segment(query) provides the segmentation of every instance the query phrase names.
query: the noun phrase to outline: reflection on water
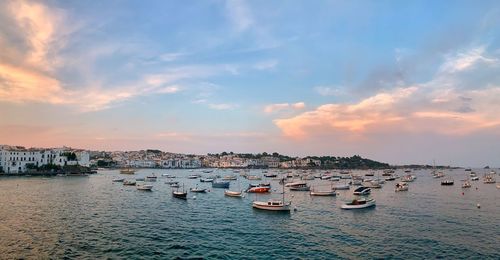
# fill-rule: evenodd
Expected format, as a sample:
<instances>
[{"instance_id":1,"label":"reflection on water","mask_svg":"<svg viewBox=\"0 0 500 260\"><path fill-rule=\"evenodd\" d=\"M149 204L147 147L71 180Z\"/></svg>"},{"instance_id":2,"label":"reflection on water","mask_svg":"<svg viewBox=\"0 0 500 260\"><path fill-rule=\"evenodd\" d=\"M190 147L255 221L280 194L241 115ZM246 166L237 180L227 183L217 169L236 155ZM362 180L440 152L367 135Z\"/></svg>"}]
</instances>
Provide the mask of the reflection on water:
<instances>
[{"instance_id":1,"label":"reflection on water","mask_svg":"<svg viewBox=\"0 0 500 260\"><path fill-rule=\"evenodd\" d=\"M175 174L186 189L196 186L210 188L208 194L189 193L186 201L172 198L171 189L161 177L154 185L153 192L142 192L111 180L119 175L117 171L104 171L90 177L18 178L0 178L0 242L1 258L37 257L42 258L119 258L142 257L161 259L175 257L231 258L254 257L283 258L421 258L476 258L483 257L499 259L500 233L499 225L500 205L500 191L493 185L474 181L472 189L462 190L459 181L467 175L462 169L447 173L455 177L455 186L443 187L425 171L415 173L419 178L410 185L410 192L394 193L394 182L387 182L382 189L372 189L372 195L377 201L376 208L359 211L344 211L339 209L340 204L351 197L352 191L340 191L337 197L310 197L307 192L294 192L286 194L296 211L286 214L278 214L252 209L251 202L256 198L265 200L274 195L258 195L248 194L242 199L225 197L222 189L212 189L209 183L184 178L191 173L183 170L154 170L159 175L166 173ZM247 187L248 181L241 178L230 185L234 190ZM140 170L133 178L148 176L153 170ZM313 180L313 184L329 186L327 181ZM272 181L273 190L281 191L276 182ZM476 208L476 203L481 203L481 209ZM260 174L259 170L251 174Z\"/></svg>"}]
</instances>

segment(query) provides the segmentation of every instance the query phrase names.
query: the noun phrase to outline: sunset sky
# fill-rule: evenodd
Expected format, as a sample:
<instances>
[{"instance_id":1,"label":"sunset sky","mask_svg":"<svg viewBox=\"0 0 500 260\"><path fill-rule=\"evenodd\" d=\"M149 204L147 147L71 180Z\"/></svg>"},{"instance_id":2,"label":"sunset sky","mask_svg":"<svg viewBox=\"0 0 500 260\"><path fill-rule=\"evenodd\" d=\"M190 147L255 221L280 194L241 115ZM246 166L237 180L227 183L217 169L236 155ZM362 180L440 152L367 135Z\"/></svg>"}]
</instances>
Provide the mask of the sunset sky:
<instances>
[{"instance_id":1,"label":"sunset sky","mask_svg":"<svg viewBox=\"0 0 500 260\"><path fill-rule=\"evenodd\" d=\"M390 163L421 163L466 166L500 166L500 1L259 1L7 1L0 1L0 144L46 147L66 146L104 150L134 150L151 148L174 152L205 154L209 152L277 152L292 155L323 155L350 156L355 154Z\"/></svg>"}]
</instances>

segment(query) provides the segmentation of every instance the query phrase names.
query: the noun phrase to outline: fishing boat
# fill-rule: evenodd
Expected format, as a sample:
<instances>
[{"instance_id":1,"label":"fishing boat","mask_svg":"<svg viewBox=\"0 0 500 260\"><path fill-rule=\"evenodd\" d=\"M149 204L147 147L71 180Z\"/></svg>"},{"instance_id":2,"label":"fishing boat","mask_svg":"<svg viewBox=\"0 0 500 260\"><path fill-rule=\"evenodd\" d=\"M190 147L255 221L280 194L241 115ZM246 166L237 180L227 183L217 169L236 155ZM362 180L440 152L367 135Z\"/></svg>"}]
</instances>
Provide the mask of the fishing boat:
<instances>
[{"instance_id":1,"label":"fishing boat","mask_svg":"<svg viewBox=\"0 0 500 260\"><path fill-rule=\"evenodd\" d=\"M266 202L262 201L255 201L252 203L252 207L257 209L264 210L273 211L286 212L290 212L291 206L291 202L286 203L285 200L285 192L284 185L282 185L283 189L282 194L282 200L278 200L272 199Z\"/></svg>"},{"instance_id":2,"label":"fishing boat","mask_svg":"<svg viewBox=\"0 0 500 260\"><path fill-rule=\"evenodd\" d=\"M347 209L345 210L356 209L361 209L365 208L374 207L376 204L374 199L358 198L356 198L349 202L347 202L341 205L341 209Z\"/></svg>"},{"instance_id":3,"label":"fishing boat","mask_svg":"<svg viewBox=\"0 0 500 260\"><path fill-rule=\"evenodd\" d=\"M472 187L471 183L467 180L463 182L462 187L463 188L471 188Z\"/></svg>"},{"instance_id":4,"label":"fishing boat","mask_svg":"<svg viewBox=\"0 0 500 260\"><path fill-rule=\"evenodd\" d=\"M124 180L123 183L123 185L130 186L134 186L136 185L136 181L134 180Z\"/></svg>"},{"instance_id":5,"label":"fishing boat","mask_svg":"<svg viewBox=\"0 0 500 260\"><path fill-rule=\"evenodd\" d=\"M153 185L145 184L139 184L141 185L137 185L136 187L138 190L147 191L152 191Z\"/></svg>"},{"instance_id":6,"label":"fishing boat","mask_svg":"<svg viewBox=\"0 0 500 260\"><path fill-rule=\"evenodd\" d=\"M230 182L228 181L213 181L212 184L212 188L229 188L230 184Z\"/></svg>"},{"instance_id":7,"label":"fishing boat","mask_svg":"<svg viewBox=\"0 0 500 260\"><path fill-rule=\"evenodd\" d=\"M308 185L305 183L301 184L292 186L289 187L290 191L309 191L310 189L309 185Z\"/></svg>"},{"instance_id":8,"label":"fishing boat","mask_svg":"<svg viewBox=\"0 0 500 260\"><path fill-rule=\"evenodd\" d=\"M449 179L441 181L441 185L444 186L449 186L454 185L454 180L452 179Z\"/></svg>"},{"instance_id":9,"label":"fishing boat","mask_svg":"<svg viewBox=\"0 0 500 260\"><path fill-rule=\"evenodd\" d=\"M371 192L371 188L362 186L357 188L353 191L354 196L355 195L360 195L364 196L365 195L369 195Z\"/></svg>"},{"instance_id":10,"label":"fishing boat","mask_svg":"<svg viewBox=\"0 0 500 260\"><path fill-rule=\"evenodd\" d=\"M120 174L135 174L135 170L128 168L124 169L122 169L120 170Z\"/></svg>"},{"instance_id":11,"label":"fishing boat","mask_svg":"<svg viewBox=\"0 0 500 260\"><path fill-rule=\"evenodd\" d=\"M124 182L125 178L115 178L111 181L114 182Z\"/></svg>"},{"instance_id":12,"label":"fishing boat","mask_svg":"<svg viewBox=\"0 0 500 260\"><path fill-rule=\"evenodd\" d=\"M187 193L188 192L184 191L184 185L182 191L179 191L178 189L174 191L172 191L172 194L174 198L187 199Z\"/></svg>"},{"instance_id":13,"label":"fishing boat","mask_svg":"<svg viewBox=\"0 0 500 260\"><path fill-rule=\"evenodd\" d=\"M319 178L322 180L330 180L333 176L329 174L325 175L323 175Z\"/></svg>"},{"instance_id":14,"label":"fishing boat","mask_svg":"<svg viewBox=\"0 0 500 260\"><path fill-rule=\"evenodd\" d=\"M248 193L265 193L270 192L271 187L263 187L257 186L259 187L250 187L245 191Z\"/></svg>"},{"instance_id":15,"label":"fishing boat","mask_svg":"<svg viewBox=\"0 0 500 260\"><path fill-rule=\"evenodd\" d=\"M243 196L241 191L235 191L225 190L224 193L225 196L231 197L235 197L242 198Z\"/></svg>"},{"instance_id":16,"label":"fishing boat","mask_svg":"<svg viewBox=\"0 0 500 260\"><path fill-rule=\"evenodd\" d=\"M408 191L409 187L408 183L402 182L400 182L396 184L395 189L396 192L407 191Z\"/></svg>"}]
</instances>

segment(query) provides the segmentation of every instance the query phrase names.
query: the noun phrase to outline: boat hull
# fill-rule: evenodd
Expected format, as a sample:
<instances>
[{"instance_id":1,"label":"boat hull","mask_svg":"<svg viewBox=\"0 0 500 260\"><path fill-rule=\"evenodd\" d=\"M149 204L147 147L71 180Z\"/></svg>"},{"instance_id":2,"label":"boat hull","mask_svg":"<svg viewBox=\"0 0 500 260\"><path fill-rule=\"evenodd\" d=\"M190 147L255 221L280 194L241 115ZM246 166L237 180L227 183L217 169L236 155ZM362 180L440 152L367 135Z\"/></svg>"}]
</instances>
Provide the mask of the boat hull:
<instances>
[{"instance_id":1,"label":"boat hull","mask_svg":"<svg viewBox=\"0 0 500 260\"><path fill-rule=\"evenodd\" d=\"M290 212L291 206L290 208L290 204L278 205L269 205L269 203L267 202L253 202L252 207L257 209L270 211L289 212Z\"/></svg>"}]
</instances>

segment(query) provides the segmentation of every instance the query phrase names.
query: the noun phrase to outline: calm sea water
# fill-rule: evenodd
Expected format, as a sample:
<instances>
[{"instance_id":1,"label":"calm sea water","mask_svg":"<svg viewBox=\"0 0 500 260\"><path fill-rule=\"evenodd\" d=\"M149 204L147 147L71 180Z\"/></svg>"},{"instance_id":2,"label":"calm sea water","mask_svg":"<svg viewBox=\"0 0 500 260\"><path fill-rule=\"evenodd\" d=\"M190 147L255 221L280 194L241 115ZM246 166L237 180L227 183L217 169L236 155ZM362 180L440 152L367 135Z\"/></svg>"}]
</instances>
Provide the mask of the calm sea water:
<instances>
[{"instance_id":1,"label":"calm sea water","mask_svg":"<svg viewBox=\"0 0 500 260\"><path fill-rule=\"evenodd\" d=\"M85 259L108 258L219 258L226 259L249 258L289 258L320 259L351 258L445 258L450 259L467 258L500 259L500 190L493 184L474 182L472 189L462 190L459 180L468 176L463 170L447 171L455 180L455 186L440 186L440 180L431 178L427 171L414 172L419 178L410 185L410 192L394 193L394 182L387 182L382 189L371 191L377 202L376 208L358 211L339 210L339 204L352 197L352 191L340 191L338 197L310 197L307 192L287 192L297 210L289 214L278 214L251 209L251 203L255 198L264 200L273 195L248 195L242 199L224 197L222 189L212 189L210 185L186 178L191 172L184 170L141 170L133 176L120 176L136 178L146 176L154 172L158 175L165 173L173 174L187 189L196 185L209 187L211 192L204 194L190 194L187 201L172 198L170 188L160 176L152 192L142 192L133 187L112 183L112 179L121 175L116 171L103 171L88 177L18 177L0 178L0 258L76 258ZM233 190L246 188L248 181L241 177L230 184ZM314 185L329 185L327 181L314 180ZM282 190L273 180L273 189ZM232 173L219 171L221 175Z\"/></svg>"}]
</instances>

